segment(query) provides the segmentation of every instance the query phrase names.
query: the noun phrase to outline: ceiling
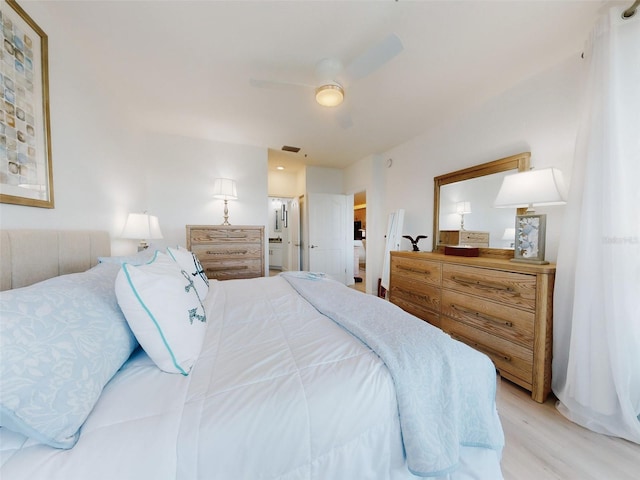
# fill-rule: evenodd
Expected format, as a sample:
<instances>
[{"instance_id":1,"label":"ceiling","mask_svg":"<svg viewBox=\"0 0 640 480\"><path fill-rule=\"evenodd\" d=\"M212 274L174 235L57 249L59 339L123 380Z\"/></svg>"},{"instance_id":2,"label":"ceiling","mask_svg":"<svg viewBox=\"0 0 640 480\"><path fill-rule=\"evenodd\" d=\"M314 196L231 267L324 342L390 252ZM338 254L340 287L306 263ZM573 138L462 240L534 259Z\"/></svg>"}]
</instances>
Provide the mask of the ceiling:
<instances>
[{"instance_id":1,"label":"ceiling","mask_svg":"<svg viewBox=\"0 0 640 480\"><path fill-rule=\"evenodd\" d=\"M521 81L579 53L597 17L604 9L604 1L349 1L175 1L117 2L89 0L81 2L49 2L44 6L77 40L86 64L116 100L120 118L134 127L213 140L270 148L270 165L282 164L291 168L300 163L333 167L344 167L369 155L385 151L451 119ZM250 84L250 79L282 81L316 85L315 64L324 57L339 59L345 65L393 32L402 41L403 51L366 77L345 84L345 102L337 108L320 107L314 100L313 88L258 88ZM283 144L302 148L297 155L279 151ZM344 128L344 118L350 118L352 126Z\"/></svg>"}]
</instances>

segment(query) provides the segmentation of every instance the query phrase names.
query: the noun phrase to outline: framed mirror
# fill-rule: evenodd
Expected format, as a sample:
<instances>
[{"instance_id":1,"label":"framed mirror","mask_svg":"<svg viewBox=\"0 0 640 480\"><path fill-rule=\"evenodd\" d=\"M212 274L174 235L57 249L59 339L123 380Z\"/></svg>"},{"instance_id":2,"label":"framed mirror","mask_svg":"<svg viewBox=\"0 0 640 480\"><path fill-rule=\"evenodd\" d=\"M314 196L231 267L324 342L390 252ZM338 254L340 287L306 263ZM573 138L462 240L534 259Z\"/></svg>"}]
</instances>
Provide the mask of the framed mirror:
<instances>
[{"instance_id":1,"label":"framed mirror","mask_svg":"<svg viewBox=\"0 0 640 480\"><path fill-rule=\"evenodd\" d=\"M530 152L524 152L519 154L448 173L434 178L434 206L433 251L443 253L445 245L468 245L480 248L480 255L505 258L512 258L514 252L510 235L515 223L516 209L498 209L493 207L493 203L500 187L504 176L519 171L527 171L530 166Z\"/></svg>"}]
</instances>

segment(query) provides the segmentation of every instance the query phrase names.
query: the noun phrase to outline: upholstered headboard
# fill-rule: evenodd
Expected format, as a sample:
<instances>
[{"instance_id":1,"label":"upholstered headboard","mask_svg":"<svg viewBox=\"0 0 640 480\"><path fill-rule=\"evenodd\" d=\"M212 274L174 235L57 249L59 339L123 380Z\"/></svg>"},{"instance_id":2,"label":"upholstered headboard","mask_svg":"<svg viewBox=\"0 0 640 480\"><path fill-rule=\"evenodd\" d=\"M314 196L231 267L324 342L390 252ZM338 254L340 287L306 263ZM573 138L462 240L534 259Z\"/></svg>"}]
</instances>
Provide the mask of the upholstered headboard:
<instances>
[{"instance_id":1,"label":"upholstered headboard","mask_svg":"<svg viewBox=\"0 0 640 480\"><path fill-rule=\"evenodd\" d=\"M110 256L110 238L108 232L89 230L55 230L17 229L15 230L0 230L0 290L4 290L26 286L40 281L60 275L84 271L97 264L98 256Z\"/></svg>"}]
</instances>

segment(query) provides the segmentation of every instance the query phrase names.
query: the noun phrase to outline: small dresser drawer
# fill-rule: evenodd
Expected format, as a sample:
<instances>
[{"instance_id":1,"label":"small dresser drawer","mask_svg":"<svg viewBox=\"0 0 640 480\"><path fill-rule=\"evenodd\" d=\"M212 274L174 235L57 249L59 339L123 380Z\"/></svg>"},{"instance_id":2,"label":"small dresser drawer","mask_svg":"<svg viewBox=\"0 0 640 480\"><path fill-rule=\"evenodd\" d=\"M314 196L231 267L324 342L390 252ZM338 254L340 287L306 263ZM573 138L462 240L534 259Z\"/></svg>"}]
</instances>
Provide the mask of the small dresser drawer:
<instances>
[{"instance_id":1,"label":"small dresser drawer","mask_svg":"<svg viewBox=\"0 0 640 480\"><path fill-rule=\"evenodd\" d=\"M504 372L519 380L521 385L530 388L532 384L533 366L533 351L504 339L449 318L442 316L441 321L442 329L447 332L454 338L484 353L490 357L501 374Z\"/></svg>"},{"instance_id":2,"label":"small dresser drawer","mask_svg":"<svg viewBox=\"0 0 640 480\"><path fill-rule=\"evenodd\" d=\"M489 247L489 232L463 231L461 231L459 241L460 245L484 246Z\"/></svg>"},{"instance_id":3,"label":"small dresser drawer","mask_svg":"<svg viewBox=\"0 0 640 480\"><path fill-rule=\"evenodd\" d=\"M481 231L456 230L440 230L438 240L438 245L464 245L478 247L489 247L490 232Z\"/></svg>"},{"instance_id":4,"label":"small dresser drawer","mask_svg":"<svg viewBox=\"0 0 640 480\"><path fill-rule=\"evenodd\" d=\"M231 260L240 258L253 259L258 259L262 258L263 253L261 244L241 243L236 244L206 244L192 245L192 250L201 262L208 261Z\"/></svg>"},{"instance_id":5,"label":"small dresser drawer","mask_svg":"<svg viewBox=\"0 0 640 480\"><path fill-rule=\"evenodd\" d=\"M211 261L201 261L202 268L208 278L222 280L246 278L257 277L262 276L262 264L261 259L249 260L237 259L239 260Z\"/></svg>"},{"instance_id":6,"label":"small dresser drawer","mask_svg":"<svg viewBox=\"0 0 640 480\"><path fill-rule=\"evenodd\" d=\"M237 228L227 228L223 229L219 228L200 228L191 228L191 244L205 244L212 243L216 244L225 243L262 243L261 231L257 229Z\"/></svg>"},{"instance_id":7,"label":"small dresser drawer","mask_svg":"<svg viewBox=\"0 0 640 480\"><path fill-rule=\"evenodd\" d=\"M391 276L397 277L407 281L425 283L440 286L441 281L442 263L425 260L421 260L399 257L394 257L391 263Z\"/></svg>"},{"instance_id":8,"label":"small dresser drawer","mask_svg":"<svg viewBox=\"0 0 640 480\"><path fill-rule=\"evenodd\" d=\"M531 310L535 310L536 304L536 276L524 274L474 267L451 264L443 264L443 288L454 290L462 293L475 295L498 302Z\"/></svg>"},{"instance_id":9,"label":"small dresser drawer","mask_svg":"<svg viewBox=\"0 0 640 480\"><path fill-rule=\"evenodd\" d=\"M499 303L489 302L484 299L448 290L442 290L442 314L471 326L529 348L533 345L535 316L533 311L523 310Z\"/></svg>"},{"instance_id":10,"label":"small dresser drawer","mask_svg":"<svg viewBox=\"0 0 640 480\"><path fill-rule=\"evenodd\" d=\"M437 286L412 281L406 278L400 277L391 284L390 293L390 297L391 301L402 308L409 307L412 314L432 323L428 317L434 318L439 316L441 291Z\"/></svg>"}]
</instances>

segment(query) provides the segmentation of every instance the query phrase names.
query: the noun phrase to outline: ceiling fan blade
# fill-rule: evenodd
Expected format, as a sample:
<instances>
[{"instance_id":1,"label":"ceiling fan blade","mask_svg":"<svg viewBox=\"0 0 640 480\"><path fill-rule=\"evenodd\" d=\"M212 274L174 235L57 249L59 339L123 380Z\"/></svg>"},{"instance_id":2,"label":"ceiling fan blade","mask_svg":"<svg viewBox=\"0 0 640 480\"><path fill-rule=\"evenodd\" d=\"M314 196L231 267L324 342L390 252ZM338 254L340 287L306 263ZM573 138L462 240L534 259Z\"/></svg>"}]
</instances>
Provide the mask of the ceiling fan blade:
<instances>
[{"instance_id":1,"label":"ceiling fan blade","mask_svg":"<svg viewBox=\"0 0 640 480\"><path fill-rule=\"evenodd\" d=\"M372 73L400 53L404 48L402 42L396 34L391 34L384 39L371 47L354 59L347 67L345 71L349 78L355 80L363 78Z\"/></svg>"},{"instance_id":2,"label":"ceiling fan blade","mask_svg":"<svg viewBox=\"0 0 640 480\"><path fill-rule=\"evenodd\" d=\"M336 114L336 119L339 125L344 129L348 129L352 127L353 127L354 123L352 118L349 112L347 111L343 111Z\"/></svg>"},{"instance_id":3,"label":"ceiling fan blade","mask_svg":"<svg viewBox=\"0 0 640 480\"><path fill-rule=\"evenodd\" d=\"M256 79L250 78L250 85L257 88L280 89L280 90L303 89L311 89L315 88L314 86L300 83L274 80L268 80Z\"/></svg>"}]
</instances>

